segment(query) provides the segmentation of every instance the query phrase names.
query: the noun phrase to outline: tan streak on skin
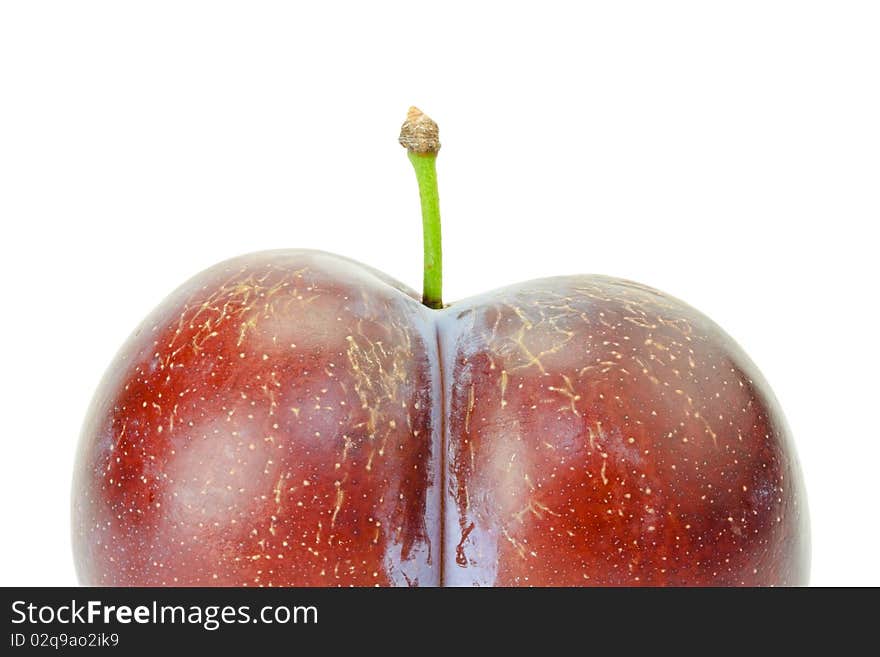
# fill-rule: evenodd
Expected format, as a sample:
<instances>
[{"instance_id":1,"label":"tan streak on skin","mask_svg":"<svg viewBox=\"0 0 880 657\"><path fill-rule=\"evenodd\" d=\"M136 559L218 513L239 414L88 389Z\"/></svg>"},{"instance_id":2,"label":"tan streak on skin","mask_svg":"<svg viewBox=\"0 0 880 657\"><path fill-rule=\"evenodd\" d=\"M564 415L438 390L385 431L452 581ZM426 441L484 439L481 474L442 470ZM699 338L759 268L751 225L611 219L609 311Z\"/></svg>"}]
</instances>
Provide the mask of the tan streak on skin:
<instances>
[{"instance_id":1,"label":"tan streak on skin","mask_svg":"<svg viewBox=\"0 0 880 657\"><path fill-rule=\"evenodd\" d=\"M511 536L506 527L502 526L501 531L506 540L514 547L519 555L522 559L526 559L527 555L526 551L518 541Z\"/></svg>"},{"instance_id":2,"label":"tan streak on skin","mask_svg":"<svg viewBox=\"0 0 880 657\"><path fill-rule=\"evenodd\" d=\"M169 349L173 347L178 337L183 331L186 324L194 328L198 319L206 312L213 312L216 316L205 319L191 338L190 345L195 353L202 352L208 340L220 334L218 329L225 320L239 317L252 311L253 307L251 300L261 297L271 297L288 284L282 281L267 289L261 285L269 275L268 273L256 281L252 275L245 280L232 285L235 280L245 272L245 267L224 282L201 304L191 318L187 321L186 316L193 307L186 303L178 319L177 329L168 345ZM255 313L241 324L237 347L241 345L247 332L256 328L259 313ZM173 366L173 361L186 345L182 345L167 355L162 365L163 369ZM267 315L275 310L268 300L264 305L264 310ZM221 308L217 306L217 299L226 299ZM301 274L306 268L298 272L293 275Z\"/></svg>"},{"instance_id":3,"label":"tan streak on skin","mask_svg":"<svg viewBox=\"0 0 880 657\"><path fill-rule=\"evenodd\" d=\"M538 520L543 520L545 513L555 517L561 517L561 515L551 510L548 506L534 499L530 499L526 506L513 514L513 517L522 524L524 523L523 518L526 514L533 514Z\"/></svg>"},{"instance_id":4,"label":"tan streak on skin","mask_svg":"<svg viewBox=\"0 0 880 657\"><path fill-rule=\"evenodd\" d=\"M533 366L537 367L541 374L546 374L545 366L541 359L546 356L559 352L576 334L572 331L559 328L557 324L558 315L547 317L543 308L539 308L540 317L535 324L520 307L510 304L502 304L502 307L508 307L520 319L520 325L515 334L509 338L525 357L525 362L509 367L510 371L516 371L522 369L527 369ZM562 340L551 347L536 354L525 344L526 334L545 324L549 324L551 330L564 336Z\"/></svg>"},{"instance_id":5,"label":"tan streak on skin","mask_svg":"<svg viewBox=\"0 0 880 657\"><path fill-rule=\"evenodd\" d=\"M128 422L124 423L112 451L117 451L122 443L127 429L127 423ZM107 466L112 465L112 461L110 461Z\"/></svg>"},{"instance_id":6,"label":"tan streak on skin","mask_svg":"<svg viewBox=\"0 0 880 657\"><path fill-rule=\"evenodd\" d=\"M502 370L500 379L501 399L501 408L505 407L507 404L505 397L508 381L508 375L506 370Z\"/></svg>"},{"instance_id":7,"label":"tan streak on skin","mask_svg":"<svg viewBox=\"0 0 880 657\"><path fill-rule=\"evenodd\" d=\"M697 412L696 416L703 424L706 430L709 434L712 440L715 447L718 448L717 435L707 420L698 413Z\"/></svg>"},{"instance_id":8,"label":"tan streak on skin","mask_svg":"<svg viewBox=\"0 0 880 657\"><path fill-rule=\"evenodd\" d=\"M658 325L648 322L645 318L641 317L625 316L624 320L641 327L651 329L656 329Z\"/></svg>"},{"instance_id":9,"label":"tan streak on skin","mask_svg":"<svg viewBox=\"0 0 880 657\"><path fill-rule=\"evenodd\" d=\"M528 361L524 364L515 366L510 370L515 371L519 369L526 369L532 366L536 366L542 374L546 374L544 367L540 360L540 356L535 356L525 344L524 339L525 332L528 330L525 325L521 325L518 331L512 339L519 349L524 353Z\"/></svg>"},{"instance_id":10,"label":"tan streak on skin","mask_svg":"<svg viewBox=\"0 0 880 657\"><path fill-rule=\"evenodd\" d=\"M588 426L588 431L589 443L591 450L595 450L597 446L597 438L602 443L606 442L607 437L602 426L602 421L596 421L593 426L595 426L595 433L593 430L592 426ZM603 447L600 443L598 446Z\"/></svg>"},{"instance_id":11,"label":"tan streak on skin","mask_svg":"<svg viewBox=\"0 0 880 657\"><path fill-rule=\"evenodd\" d=\"M353 444L352 440L347 434L343 434L342 438L344 443L341 457L340 462L344 462L347 460L349 452ZM340 464L336 464L337 468L338 468Z\"/></svg>"},{"instance_id":12,"label":"tan streak on skin","mask_svg":"<svg viewBox=\"0 0 880 657\"><path fill-rule=\"evenodd\" d=\"M276 506L276 512L280 512L281 506L282 488L285 476L284 474L280 475L273 488L274 498Z\"/></svg>"},{"instance_id":13,"label":"tan streak on skin","mask_svg":"<svg viewBox=\"0 0 880 657\"><path fill-rule=\"evenodd\" d=\"M702 415L699 411L693 409L692 413L688 412L687 414L692 416L700 421L704 426L705 430L710 436L715 447L718 448L717 435L710 424ZM676 389L675 393L680 396L684 397L689 408L695 409L693 398L680 389Z\"/></svg>"},{"instance_id":14,"label":"tan streak on skin","mask_svg":"<svg viewBox=\"0 0 880 657\"><path fill-rule=\"evenodd\" d=\"M569 410L576 416L581 416L575 405L575 403L581 399L580 395L576 394L570 378L566 375L563 374L562 377L565 383L565 388L561 388L553 386L548 386L548 390L561 394L569 399L569 406L562 406L560 410Z\"/></svg>"},{"instance_id":15,"label":"tan streak on skin","mask_svg":"<svg viewBox=\"0 0 880 657\"><path fill-rule=\"evenodd\" d=\"M277 407L277 403L275 394L274 390L269 388L268 384L261 385L261 389L269 400L269 409L268 414L270 417L275 415L275 410Z\"/></svg>"},{"instance_id":16,"label":"tan streak on skin","mask_svg":"<svg viewBox=\"0 0 880 657\"><path fill-rule=\"evenodd\" d=\"M469 434L470 428L470 423L471 415L473 411L475 402L474 391L474 386L472 383L469 388L468 402L467 409L465 417L465 432Z\"/></svg>"},{"instance_id":17,"label":"tan streak on skin","mask_svg":"<svg viewBox=\"0 0 880 657\"><path fill-rule=\"evenodd\" d=\"M238 339L236 344L239 348L242 345L246 337L248 330L256 329L258 317L254 315L242 323Z\"/></svg>"},{"instance_id":18,"label":"tan streak on skin","mask_svg":"<svg viewBox=\"0 0 880 657\"><path fill-rule=\"evenodd\" d=\"M691 336L693 332L693 328L688 320L684 318L670 318L658 317L658 322L668 327L675 329L687 337Z\"/></svg>"},{"instance_id":19,"label":"tan streak on skin","mask_svg":"<svg viewBox=\"0 0 880 657\"><path fill-rule=\"evenodd\" d=\"M518 316L521 321L522 325L527 331L532 329L534 325L528 317L527 317L519 306L515 306L508 304L504 304L509 308Z\"/></svg>"},{"instance_id":20,"label":"tan streak on skin","mask_svg":"<svg viewBox=\"0 0 880 657\"><path fill-rule=\"evenodd\" d=\"M405 331L395 330L394 348L387 352L381 342L373 342L363 339L369 344L365 348L354 335L345 336L348 346L346 352L354 379L354 388L363 408L367 413L367 430L371 437L375 436L380 407L385 402L395 403L398 399L399 388L406 380L407 360L411 351L411 343L409 335ZM390 371L384 367L383 360L391 360ZM359 335L364 336L362 325L359 321ZM380 452L381 456L384 451L384 443Z\"/></svg>"}]
</instances>

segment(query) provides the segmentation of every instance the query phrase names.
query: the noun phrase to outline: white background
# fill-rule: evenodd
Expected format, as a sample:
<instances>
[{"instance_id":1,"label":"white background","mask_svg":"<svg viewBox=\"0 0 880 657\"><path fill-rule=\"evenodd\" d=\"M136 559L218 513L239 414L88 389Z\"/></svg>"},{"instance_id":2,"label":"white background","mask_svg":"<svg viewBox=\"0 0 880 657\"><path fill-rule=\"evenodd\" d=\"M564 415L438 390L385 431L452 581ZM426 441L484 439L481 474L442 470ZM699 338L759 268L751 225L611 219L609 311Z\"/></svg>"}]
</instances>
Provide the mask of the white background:
<instances>
[{"instance_id":1,"label":"white background","mask_svg":"<svg viewBox=\"0 0 880 657\"><path fill-rule=\"evenodd\" d=\"M184 279L215 262L247 251L312 246L370 263L416 288L420 283L420 216L412 170L395 138L407 108L416 103L440 122L443 149L438 163L443 209L447 301L531 277L568 273L602 273L636 279L683 298L715 319L742 344L770 380L793 428L808 487L813 531L812 584L880 585L878 392L880 387L877 237L880 203L880 8L873 2L440 2L227 3L161 2L4 2L0 7L0 230L2 285L0 392L2 408L0 585L75 584L69 541L69 491L75 443L92 391L119 345L145 314Z\"/></svg>"}]
</instances>

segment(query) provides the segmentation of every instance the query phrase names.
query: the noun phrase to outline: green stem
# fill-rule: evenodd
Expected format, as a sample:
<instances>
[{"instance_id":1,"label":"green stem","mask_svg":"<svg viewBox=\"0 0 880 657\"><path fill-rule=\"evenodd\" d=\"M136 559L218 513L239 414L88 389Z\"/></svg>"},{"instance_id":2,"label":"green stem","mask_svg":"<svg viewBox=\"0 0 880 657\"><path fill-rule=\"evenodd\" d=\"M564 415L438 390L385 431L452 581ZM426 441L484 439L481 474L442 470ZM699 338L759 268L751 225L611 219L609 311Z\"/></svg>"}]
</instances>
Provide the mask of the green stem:
<instances>
[{"instance_id":1,"label":"green stem","mask_svg":"<svg viewBox=\"0 0 880 657\"><path fill-rule=\"evenodd\" d=\"M406 120L402 125L399 141L407 150L409 158L413 165L419 187L423 224L424 265L423 286L423 305L433 309L443 308L442 295L442 267L441 230L436 172L436 159L440 146L438 125L416 107L410 107Z\"/></svg>"},{"instance_id":2,"label":"green stem","mask_svg":"<svg viewBox=\"0 0 880 657\"><path fill-rule=\"evenodd\" d=\"M442 308L442 263L441 224L439 208L439 199L436 172L436 153L424 153L409 152L408 156L413 165L418 183L422 214L424 259L423 270L423 304L430 308L437 309Z\"/></svg>"}]
</instances>

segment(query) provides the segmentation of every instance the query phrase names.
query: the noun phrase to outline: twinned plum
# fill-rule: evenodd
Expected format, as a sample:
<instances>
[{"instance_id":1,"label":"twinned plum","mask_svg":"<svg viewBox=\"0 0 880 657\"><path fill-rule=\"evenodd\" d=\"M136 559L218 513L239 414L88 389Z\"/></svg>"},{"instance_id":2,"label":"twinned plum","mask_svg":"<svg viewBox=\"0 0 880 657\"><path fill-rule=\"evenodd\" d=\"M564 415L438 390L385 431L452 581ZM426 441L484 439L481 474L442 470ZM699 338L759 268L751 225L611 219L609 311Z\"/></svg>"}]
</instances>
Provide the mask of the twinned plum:
<instances>
[{"instance_id":1,"label":"twinned plum","mask_svg":"<svg viewBox=\"0 0 880 657\"><path fill-rule=\"evenodd\" d=\"M412 109L401 135L419 180L425 232L425 276L423 297L369 267L335 255L307 250L278 250L246 255L215 266L185 283L148 316L120 351L97 390L83 429L73 483L73 544L80 581L88 585L375 586L803 585L809 578L809 532L805 493L791 437L772 391L752 361L715 323L682 302L641 284L602 276L557 277L519 284L444 307L441 299L440 242L435 166L438 144L436 123Z\"/></svg>"}]
</instances>

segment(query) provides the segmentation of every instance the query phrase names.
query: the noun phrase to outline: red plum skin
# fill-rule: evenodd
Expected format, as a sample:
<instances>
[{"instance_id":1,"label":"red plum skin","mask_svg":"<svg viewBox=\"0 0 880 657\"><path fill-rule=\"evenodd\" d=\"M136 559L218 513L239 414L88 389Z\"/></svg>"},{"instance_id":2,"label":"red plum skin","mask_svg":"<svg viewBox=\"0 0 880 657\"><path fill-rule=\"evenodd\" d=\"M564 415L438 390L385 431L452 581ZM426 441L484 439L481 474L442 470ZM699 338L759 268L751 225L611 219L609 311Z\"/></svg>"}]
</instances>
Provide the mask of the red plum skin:
<instances>
[{"instance_id":1,"label":"red plum skin","mask_svg":"<svg viewBox=\"0 0 880 657\"><path fill-rule=\"evenodd\" d=\"M249 254L209 268L180 287L146 318L119 352L96 392L81 434L73 485L72 530L77 573L82 584L116 586L750 586L807 584L809 568L809 526L804 487L792 440L778 403L764 378L738 345L712 321L679 300L639 284L601 276L557 277L519 284L430 311L414 293L381 273L347 259L317 251L285 250Z\"/></svg>"}]
</instances>

